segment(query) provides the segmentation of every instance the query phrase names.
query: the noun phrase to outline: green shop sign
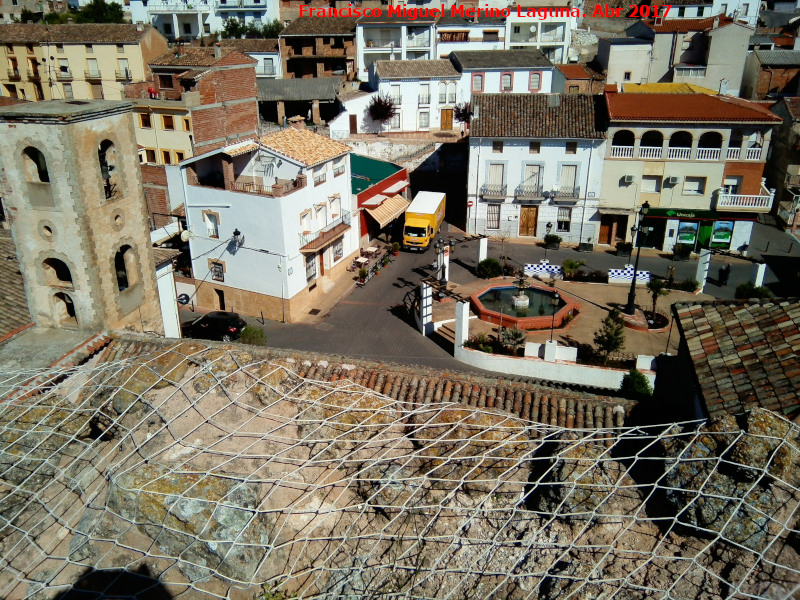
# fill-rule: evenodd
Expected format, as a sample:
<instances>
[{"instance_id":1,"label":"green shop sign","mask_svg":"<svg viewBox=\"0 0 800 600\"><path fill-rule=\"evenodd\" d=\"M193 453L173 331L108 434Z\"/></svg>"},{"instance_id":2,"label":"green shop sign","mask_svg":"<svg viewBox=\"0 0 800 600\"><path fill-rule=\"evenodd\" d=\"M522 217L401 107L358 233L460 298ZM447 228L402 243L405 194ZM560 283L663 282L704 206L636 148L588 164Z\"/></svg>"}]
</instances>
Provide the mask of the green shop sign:
<instances>
[{"instance_id":1,"label":"green shop sign","mask_svg":"<svg viewBox=\"0 0 800 600\"><path fill-rule=\"evenodd\" d=\"M646 216L649 217L663 217L673 219L715 220L747 220L756 221L756 216L752 214L731 212L721 212L710 210L676 209L668 208L650 208Z\"/></svg>"}]
</instances>

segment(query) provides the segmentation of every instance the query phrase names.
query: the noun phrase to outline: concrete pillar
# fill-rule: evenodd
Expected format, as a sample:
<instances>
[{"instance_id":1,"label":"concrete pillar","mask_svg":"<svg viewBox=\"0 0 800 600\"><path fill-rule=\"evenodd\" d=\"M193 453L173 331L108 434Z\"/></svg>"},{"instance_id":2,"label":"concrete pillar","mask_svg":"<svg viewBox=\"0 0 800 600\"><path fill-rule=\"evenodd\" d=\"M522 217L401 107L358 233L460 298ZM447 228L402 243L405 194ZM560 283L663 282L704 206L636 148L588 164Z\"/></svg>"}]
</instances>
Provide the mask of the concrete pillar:
<instances>
[{"instance_id":1,"label":"concrete pillar","mask_svg":"<svg viewBox=\"0 0 800 600\"><path fill-rule=\"evenodd\" d=\"M173 21L173 37L176 38L181 37L181 33L179 29L179 24L178 20L177 13L173 13L172 17Z\"/></svg>"},{"instance_id":2,"label":"concrete pillar","mask_svg":"<svg viewBox=\"0 0 800 600\"><path fill-rule=\"evenodd\" d=\"M277 101L277 118L279 124L283 124L286 115L285 112L285 105L283 101Z\"/></svg>"},{"instance_id":3,"label":"concrete pillar","mask_svg":"<svg viewBox=\"0 0 800 600\"><path fill-rule=\"evenodd\" d=\"M469 332L469 303L460 301L456 303L456 311L455 338L454 343L456 348L461 347L468 338Z\"/></svg>"},{"instance_id":4,"label":"concrete pillar","mask_svg":"<svg viewBox=\"0 0 800 600\"><path fill-rule=\"evenodd\" d=\"M702 292L706 283L711 260L712 252L708 249L703 249L700 251L700 255L695 278L699 283L699 291Z\"/></svg>"},{"instance_id":5,"label":"concrete pillar","mask_svg":"<svg viewBox=\"0 0 800 600\"><path fill-rule=\"evenodd\" d=\"M545 362L555 362L557 359L558 344L557 340L548 340L545 342L544 357Z\"/></svg>"},{"instance_id":6,"label":"concrete pillar","mask_svg":"<svg viewBox=\"0 0 800 600\"><path fill-rule=\"evenodd\" d=\"M417 320L420 331L423 335L427 335L433 331L432 322L432 287L426 283L421 283L420 288L420 293L419 314Z\"/></svg>"},{"instance_id":7,"label":"concrete pillar","mask_svg":"<svg viewBox=\"0 0 800 600\"><path fill-rule=\"evenodd\" d=\"M450 275L449 266L450 248L448 244L445 244L443 249L442 256L442 266L444 278L445 281L449 281Z\"/></svg>"},{"instance_id":8,"label":"concrete pillar","mask_svg":"<svg viewBox=\"0 0 800 600\"><path fill-rule=\"evenodd\" d=\"M485 237L478 240L477 249L477 264L486 259L488 255L488 238Z\"/></svg>"},{"instance_id":9,"label":"concrete pillar","mask_svg":"<svg viewBox=\"0 0 800 600\"><path fill-rule=\"evenodd\" d=\"M762 263L755 263L754 262L750 281L754 287L761 287L763 284L766 268L766 263L760 262Z\"/></svg>"},{"instance_id":10,"label":"concrete pillar","mask_svg":"<svg viewBox=\"0 0 800 600\"><path fill-rule=\"evenodd\" d=\"M312 100L312 122L315 124L321 124L320 111L319 100Z\"/></svg>"},{"instance_id":11,"label":"concrete pillar","mask_svg":"<svg viewBox=\"0 0 800 600\"><path fill-rule=\"evenodd\" d=\"M203 25L203 16L202 12L198 11L197 16L198 31L198 35L197 37L198 39L202 38L204 34Z\"/></svg>"}]
</instances>

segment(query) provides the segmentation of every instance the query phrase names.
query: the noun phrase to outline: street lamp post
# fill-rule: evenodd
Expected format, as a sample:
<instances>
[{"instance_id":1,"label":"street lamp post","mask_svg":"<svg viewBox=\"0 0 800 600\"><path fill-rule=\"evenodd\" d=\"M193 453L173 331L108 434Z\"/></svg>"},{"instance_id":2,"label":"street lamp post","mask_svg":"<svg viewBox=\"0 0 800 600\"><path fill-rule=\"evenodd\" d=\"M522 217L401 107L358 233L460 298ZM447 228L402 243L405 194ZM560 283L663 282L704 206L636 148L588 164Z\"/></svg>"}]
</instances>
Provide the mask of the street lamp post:
<instances>
[{"instance_id":1,"label":"street lamp post","mask_svg":"<svg viewBox=\"0 0 800 600\"><path fill-rule=\"evenodd\" d=\"M627 304L624 310L624 313L631 316L635 314L635 301L637 274L640 255L641 245L642 220L648 212L650 207L649 203L645 200L639 211L638 221L637 225L631 228L632 238L635 234L635 242L637 246L637 251L630 291L629 291Z\"/></svg>"},{"instance_id":2,"label":"street lamp post","mask_svg":"<svg viewBox=\"0 0 800 600\"><path fill-rule=\"evenodd\" d=\"M560 301L560 295L556 291L551 300L553 307L551 325L551 332L550 341L553 342L554 328L554 324L556 311Z\"/></svg>"}]
</instances>

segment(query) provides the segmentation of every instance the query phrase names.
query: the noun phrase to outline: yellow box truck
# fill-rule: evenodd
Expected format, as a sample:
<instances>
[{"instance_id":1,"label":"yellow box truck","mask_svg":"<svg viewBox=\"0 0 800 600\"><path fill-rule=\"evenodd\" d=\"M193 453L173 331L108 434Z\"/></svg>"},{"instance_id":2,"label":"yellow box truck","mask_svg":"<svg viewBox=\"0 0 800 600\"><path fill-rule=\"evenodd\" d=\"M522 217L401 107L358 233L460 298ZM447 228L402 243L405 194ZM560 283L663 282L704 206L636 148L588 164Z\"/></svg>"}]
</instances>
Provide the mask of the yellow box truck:
<instances>
[{"instance_id":1,"label":"yellow box truck","mask_svg":"<svg viewBox=\"0 0 800 600\"><path fill-rule=\"evenodd\" d=\"M432 244L435 237L439 232L444 219L446 195L444 193L420 191L405 211L405 222L403 232L403 247L412 250L427 250Z\"/></svg>"}]
</instances>

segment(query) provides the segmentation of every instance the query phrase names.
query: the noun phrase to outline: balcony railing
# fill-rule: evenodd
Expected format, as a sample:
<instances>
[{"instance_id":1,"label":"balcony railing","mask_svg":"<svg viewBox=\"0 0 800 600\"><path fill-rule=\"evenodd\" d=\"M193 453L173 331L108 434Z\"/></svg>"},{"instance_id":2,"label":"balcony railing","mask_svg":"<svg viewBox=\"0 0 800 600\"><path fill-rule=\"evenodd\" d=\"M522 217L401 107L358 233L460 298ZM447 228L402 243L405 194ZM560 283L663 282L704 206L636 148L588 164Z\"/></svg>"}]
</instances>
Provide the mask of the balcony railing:
<instances>
[{"instance_id":1,"label":"balcony railing","mask_svg":"<svg viewBox=\"0 0 800 600\"><path fill-rule=\"evenodd\" d=\"M540 42L564 42L564 34L561 30L556 32L542 32L540 36Z\"/></svg>"},{"instance_id":2,"label":"balcony railing","mask_svg":"<svg viewBox=\"0 0 800 600\"><path fill-rule=\"evenodd\" d=\"M727 150L726 156L727 160L739 160L741 153L741 148L729 147Z\"/></svg>"},{"instance_id":3,"label":"balcony railing","mask_svg":"<svg viewBox=\"0 0 800 600\"><path fill-rule=\"evenodd\" d=\"M344 166L334 167L333 173L334 177L336 177L345 173L345 168Z\"/></svg>"},{"instance_id":4,"label":"balcony railing","mask_svg":"<svg viewBox=\"0 0 800 600\"><path fill-rule=\"evenodd\" d=\"M524 185L520 184L515 190L515 197L521 199L543 199L541 185Z\"/></svg>"},{"instance_id":5,"label":"balcony railing","mask_svg":"<svg viewBox=\"0 0 800 600\"><path fill-rule=\"evenodd\" d=\"M661 146L640 146L639 151L639 158L644 159L662 159L663 149Z\"/></svg>"},{"instance_id":6,"label":"balcony railing","mask_svg":"<svg viewBox=\"0 0 800 600\"><path fill-rule=\"evenodd\" d=\"M634 146L611 146L611 158L633 158Z\"/></svg>"},{"instance_id":7,"label":"balcony railing","mask_svg":"<svg viewBox=\"0 0 800 600\"><path fill-rule=\"evenodd\" d=\"M446 104L446 95L441 94L438 96L438 100L439 104Z\"/></svg>"},{"instance_id":8,"label":"balcony railing","mask_svg":"<svg viewBox=\"0 0 800 600\"><path fill-rule=\"evenodd\" d=\"M691 147L669 147L668 150L668 159L685 160L689 160L691 156Z\"/></svg>"},{"instance_id":9,"label":"balcony railing","mask_svg":"<svg viewBox=\"0 0 800 600\"><path fill-rule=\"evenodd\" d=\"M396 105L399 105L401 102L401 96L399 95L390 95L389 97L392 102Z\"/></svg>"},{"instance_id":10,"label":"balcony railing","mask_svg":"<svg viewBox=\"0 0 800 600\"><path fill-rule=\"evenodd\" d=\"M62 81L72 80L73 76L71 72L69 71L57 71L56 76L57 80Z\"/></svg>"},{"instance_id":11,"label":"balcony railing","mask_svg":"<svg viewBox=\"0 0 800 600\"><path fill-rule=\"evenodd\" d=\"M401 39L377 38L365 38L365 46L367 49L388 48L393 47L399 50L401 47Z\"/></svg>"},{"instance_id":12,"label":"balcony railing","mask_svg":"<svg viewBox=\"0 0 800 600\"><path fill-rule=\"evenodd\" d=\"M717 191L717 196L715 206L716 210L721 211L742 211L769 212L773 203L774 193L762 186L761 194L755 195L730 194L726 193L724 188Z\"/></svg>"},{"instance_id":13,"label":"balcony railing","mask_svg":"<svg viewBox=\"0 0 800 600\"><path fill-rule=\"evenodd\" d=\"M88 79L101 79L101 75L99 71L90 70L86 70L85 73L85 78Z\"/></svg>"},{"instance_id":14,"label":"balcony railing","mask_svg":"<svg viewBox=\"0 0 800 600\"><path fill-rule=\"evenodd\" d=\"M274 66L270 65L258 65L256 68L256 76L275 76L276 72Z\"/></svg>"},{"instance_id":15,"label":"balcony railing","mask_svg":"<svg viewBox=\"0 0 800 600\"><path fill-rule=\"evenodd\" d=\"M480 190L480 195L487 197L506 197L507 185L503 184L484 184Z\"/></svg>"},{"instance_id":16,"label":"balcony railing","mask_svg":"<svg viewBox=\"0 0 800 600\"><path fill-rule=\"evenodd\" d=\"M232 186L233 190L250 194L259 195L270 197L282 197L298 189L305 187L305 176L298 176L298 178L291 180L280 180L271 186L267 185L258 184L251 182L234 182Z\"/></svg>"},{"instance_id":17,"label":"balcony railing","mask_svg":"<svg viewBox=\"0 0 800 600\"><path fill-rule=\"evenodd\" d=\"M564 198L564 199L571 198L580 198L580 186L571 187L567 186L563 186L556 189L557 193L555 199Z\"/></svg>"},{"instance_id":18,"label":"balcony railing","mask_svg":"<svg viewBox=\"0 0 800 600\"><path fill-rule=\"evenodd\" d=\"M125 69L123 70L119 70L115 71L115 76L117 80L123 80L128 81L132 79L131 73L129 69Z\"/></svg>"},{"instance_id":19,"label":"balcony railing","mask_svg":"<svg viewBox=\"0 0 800 600\"><path fill-rule=\"evenodd\" d=\"M707 67L703 66L693 66L689 67L675 67L675 74L676 78L701 78L706 76Z\"/></svg>"},{"instance_id":20,"label":"balcony railing","mask_svg":"<svg viewBox=\"0 0 800 600\"><path fill-rule=\"evenodd\" d=\"M430 103L430 94L425 95L421 94L420 94L418 99L418 103L422 105L426 105Z\"/></svg>"},{"instance_id":21,"label":"balcony railing","mask_svg":"<svg viewBox=\"0 0 800 600\"><path fill-rule=\"evenodd\" d=\"M430 47L430 37L426 36L424 37L417 37L413 38L409 37L406 43L407 47Z\"/></svg>"},{"instance_id":22,"label":"balcony railing","mask_svg":"<svg viewBox=\"0 0 800 600\"><path fill-rule=\"evenodd\" d=\"M147 7L149 12L154 13L184 13L207 12L211 11L217 3L216 0L150 0Z\"/></svg>"},{"instance_id":23,"label":"balcony railing","mask_svg":"<svg viewBox=\"0 0 800 600\"><path fill-rule=\"evenodd\" d=\"M318 175L313 178L314 186L317 186L323 184L326 180L326 175L327 174L323 173L319 175Z\"/></svg>"},{"instance_id":24,"label":"balcony railing","mask_svg":"<svg viewBox=\"0 0 800 600\"><path fill-rule=\"evenodd\" d=\"M711 160L716 161L720 159L721 152L721 148L698 148L696 158L698 160Z\"/></svg>"},{"instance_id":25,"label":"balcony railing","mask_svg":"<svg viewBox=\"0 0 800 600\"><path fill-rule=\"evenodd\" d=\"M351 222L351 215L349 211L343 211L341 216L324 227L315 232L309 233L300 233L300 243L301 247L311 244L319 238L323 237L326 233L331 232L338 227L342 225L349 227Z\"/></svg>"},{"instance_id":26,"label":"balcony railing","mask_svg":"<svg viewBox=\"0 0 800 600\"><path fill-rule=\"evenodd\" d=\"M7 74L8 72L8 78L11 79L19 79L20 77L20 73L19 69L8 69Z\"/></svg>"},{"instance_id":27,"label":"balcony railing","mask_svg":"<svg viewBox=\"0 0 800 600\"><path fill-rule=\"evenodd\" d=\"M38 69L28 69L27 74L29 80L37 80L41 78L41 77L40 73Z\"/></svg>"},{"instance_id":28,"label":"balcony railing","mask_svg":"<svg viewBox=\"0 0 800 600\"><path fill-rule=\"evenodd\" d=\"M763 148L759 147L744 148L734 147L730 147L727 149L726 156L727 160L748 160L757 161L761 160L763 153Z\"/></svg>"},{"instance_id":29,"label":"balcony railing","mask_svg":"<svg viewBox=\"0 0 800 600\"><path fill-rule=\"evenodd\" d=\"M761 160L763 151L764 148L756 147L746 149L746 157L745 155L746 160L752 160L754 161Z\"/></svg>"}]
</instances>

